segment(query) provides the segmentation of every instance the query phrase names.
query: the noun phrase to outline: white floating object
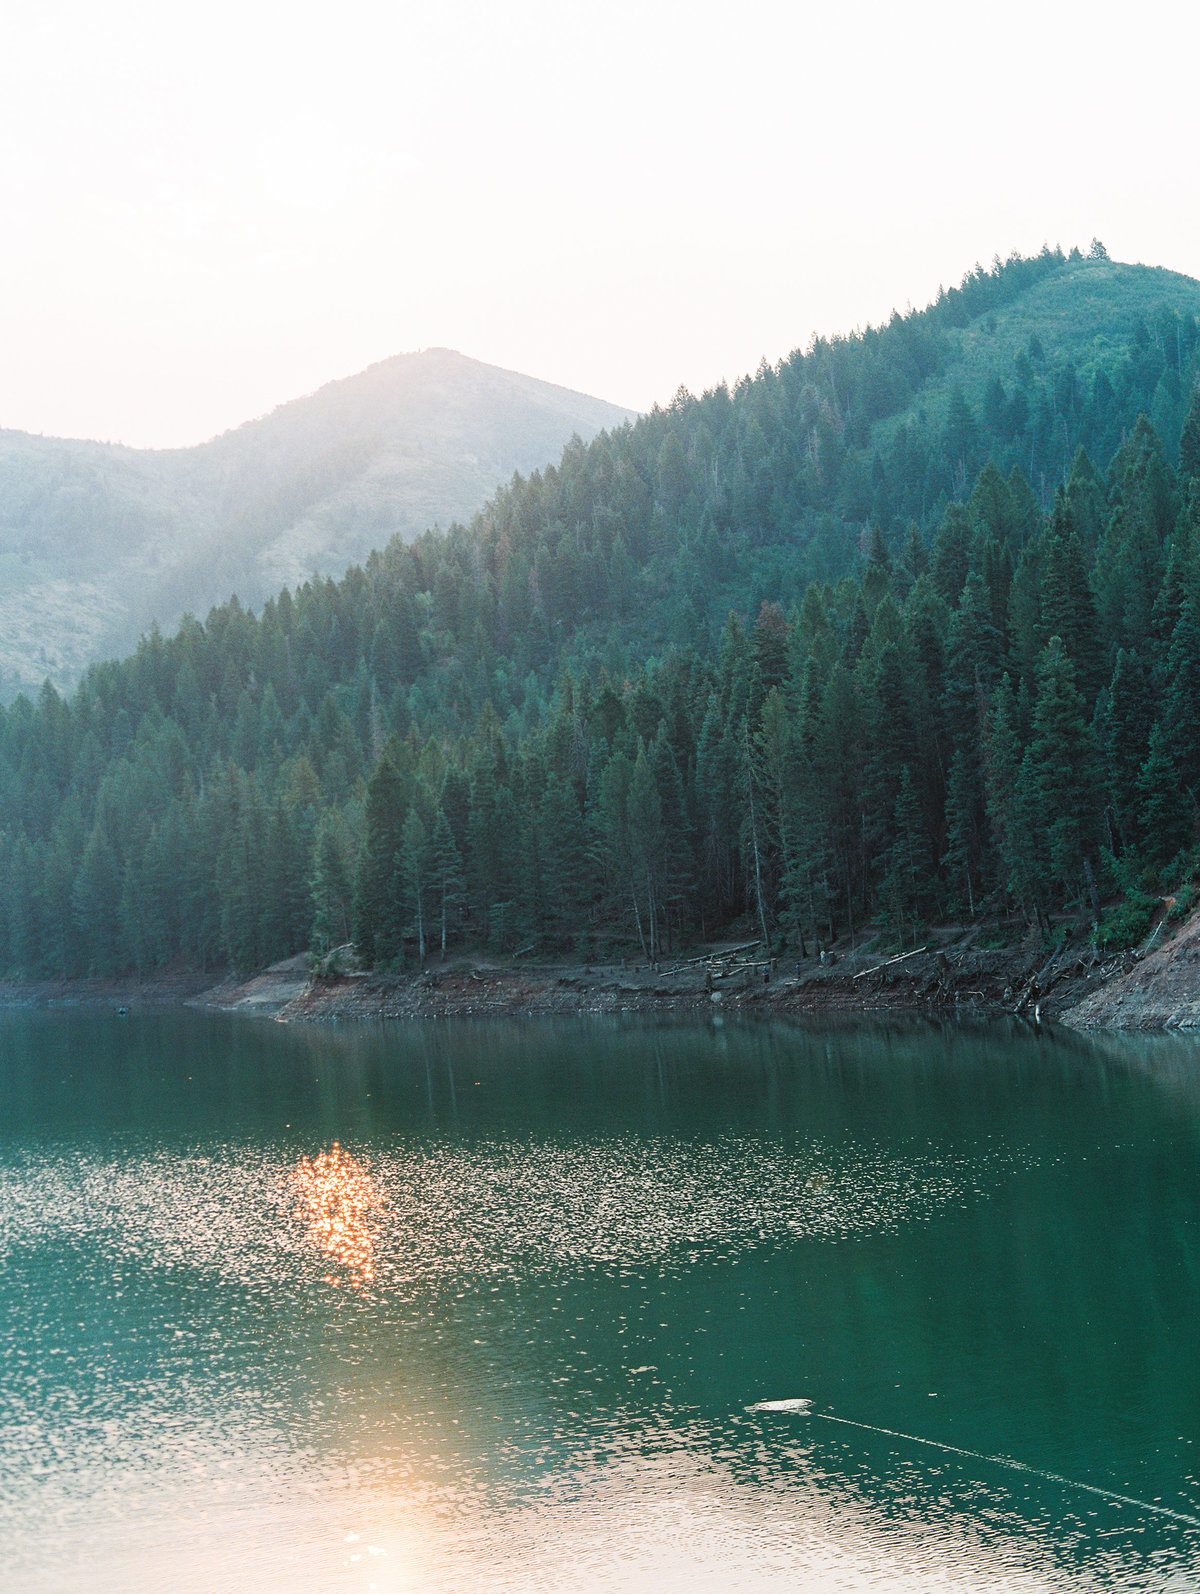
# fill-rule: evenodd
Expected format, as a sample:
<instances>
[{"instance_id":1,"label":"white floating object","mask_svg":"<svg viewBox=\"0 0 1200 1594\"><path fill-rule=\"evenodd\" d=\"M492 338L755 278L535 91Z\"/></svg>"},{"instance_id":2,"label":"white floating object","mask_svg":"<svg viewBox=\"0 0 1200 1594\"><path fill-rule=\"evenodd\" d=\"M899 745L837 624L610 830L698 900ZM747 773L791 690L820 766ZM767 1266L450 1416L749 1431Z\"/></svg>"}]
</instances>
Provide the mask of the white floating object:
<instances>
[{"instance_id":1,"label":"white floating object","mask_svg":"<svg viewBox=\"0 0 1200 1594\"><path fill-rule=\"evenodd\" d=\"M811 1411L812 1403L810 1399L800 1398L762 1401L751 1405L746 1408L749 1412L780 1412L807 1413Z\"/></svg>"}]
</instances>

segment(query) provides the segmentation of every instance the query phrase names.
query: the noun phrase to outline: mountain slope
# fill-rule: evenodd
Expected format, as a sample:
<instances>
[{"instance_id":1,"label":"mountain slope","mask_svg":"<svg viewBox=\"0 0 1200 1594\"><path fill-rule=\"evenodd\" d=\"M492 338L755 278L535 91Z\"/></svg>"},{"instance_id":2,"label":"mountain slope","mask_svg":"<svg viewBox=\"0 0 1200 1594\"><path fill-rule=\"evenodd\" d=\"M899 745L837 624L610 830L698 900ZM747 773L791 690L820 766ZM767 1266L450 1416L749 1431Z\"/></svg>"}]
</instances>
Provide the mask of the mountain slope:
<instances>
[{"instance_id":1,"label":"mountain slope","mask_svg":"<svg viewBox=\"0 0 1200 1594\"><path fill-rule=\"evenodd\" d=\"M47 674L60 685L71 685L89 662L128 649L153 620L170 627L185 611L202 613L234 592L251 605L315 572L337 574L396 534L408 541L431 524L469 519L499 482L545 465L574 433L586 439L631 417L616 406L440 349L394 357L193 449L156 452L0 432L0 689L36 688Z\"/></svg>"},{"instance_id":2,"label":"mountain slope","mask_svg":"<svg viewBox=\"0 0 1200 1594\"><path fill-rule=\"evenodd\" d=\"M945 913L1024 921L1045 936L1086 915L1097 946L1136 940L1164 894L1190 902L1200 870L1200 320L1184 300L1154 303L1158 275L1049 253L973 274L930 307L854 337L817 343L774 368L565 448L558 463L503 487L470 523L390 542L343 576L284 590L255 616L233 601L88 673L69 701L49 690L0 714L0 971L100 973L179 961L251 968L312 945L323 951L353 938L365 960L385 966L426 958L432 944L642 949L650 961L714 930L758 935L799 953L864 926L908 943ZM977 404L967 395L964 348L988 348L1008 311L1011 361L991 368ZM1064 318L1015 319L1061 281L1069 288ZM1109 353L1080 372L1072 360L1084 336Z\"/></svg>"},{"instance_id":3,"label":"mountain slope","mask_svg":"<svg viewBox=\"0 0 1200 1594\"><path fill-rule=\"evenodd\" d=\"M680 398L621 433L568 452L555 470L497 493L472 530L497 572L501 634L513 681L547 659L546 627L557 638L581 635L574 648L638 660L673 642L711 650L731 609L754 615L763 601L798 604L811 580L835 582L856 569L875 539L896 560L913 537L930 538L990 460L1007 479L1015 469L1023 479L1015 512L1022 526L1048 507L1082 447L1102 470L1143 411L1151 415L1172 464L1199 364L1200 284L1175 274L1048 251L974 273L927 308L853 336L820 341L728 389ZM531 606L518 597L532 572L537 597ZM467 552L455 546L441 555L465 569Z\"/></svg>"},{"instance_id":4,"label":"mountain slope","mask_svg":"<svg viewBox=\"0 0 1200 1594\"><path fill-rule=\"evenodd\" d=\"M872 439L878 446L894 435L897 426L916 422L921 413L944 424L956 387L978 415L984 407L990 383L1001 382L1007 400L1022 385L1027 389L1049 373L1063 373L1063 407L1070 417L1102 372L1116 391L1138 381L1138 359L1149 349L1162 356L1165 342L1181 337L1184 316L1200 316L1200 282L1169 270L1088 258L1068 260L1062 268L1039 280L1010 303L1002 304L949 331L941 368ZM1174 368L1178 370L1183 350L1175 348ZM1164 389L1163 397L1178 400L1179 394Z\"/></svg>"}]
</instances>

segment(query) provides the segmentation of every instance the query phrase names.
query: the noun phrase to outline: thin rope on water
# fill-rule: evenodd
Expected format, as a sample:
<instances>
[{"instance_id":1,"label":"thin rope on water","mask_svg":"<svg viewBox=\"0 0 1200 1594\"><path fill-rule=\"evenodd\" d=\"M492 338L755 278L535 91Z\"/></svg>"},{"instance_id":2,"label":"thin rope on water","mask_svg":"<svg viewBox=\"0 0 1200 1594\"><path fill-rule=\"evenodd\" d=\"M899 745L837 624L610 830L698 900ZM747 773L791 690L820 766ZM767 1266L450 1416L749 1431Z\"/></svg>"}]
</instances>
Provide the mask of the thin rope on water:
<instances>
[{"instance_id":1,"label":"thin rope on water","mask_svg":"<svg viewBox=\"0 0 1200 1594\"><path fill-rule=\"evenodd\" d=\"M1040 1478L1063 1486L1088 1492L1110 1501L1129 1506L1192 1527L1200 1527L1200 1517L1031 1466L1004 1456L986 1454L950 1444L822 1412L811 1412L811 1416L830 1422L933 1448L955 1455L1000 1466L1019 1473Z\"/></svg>"}]
</instances>

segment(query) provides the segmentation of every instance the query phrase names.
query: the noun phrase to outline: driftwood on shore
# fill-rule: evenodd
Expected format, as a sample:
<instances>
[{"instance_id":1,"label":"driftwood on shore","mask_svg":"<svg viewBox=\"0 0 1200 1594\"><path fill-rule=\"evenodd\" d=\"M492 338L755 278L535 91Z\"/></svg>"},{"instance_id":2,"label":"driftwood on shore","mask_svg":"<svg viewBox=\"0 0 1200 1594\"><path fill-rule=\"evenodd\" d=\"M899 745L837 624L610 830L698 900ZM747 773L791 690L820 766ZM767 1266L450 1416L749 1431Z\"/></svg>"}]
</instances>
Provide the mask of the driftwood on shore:
<instances>
[{"instance_id":1,"label":"driftwood on shore","mask_svg":"<svg viewBox=\"0 0 1200 1594\"><path fill-rule=\"evenodd\" d=\"M228 978L211 987L200 974L121 981L10 983L0 990L0 1005L123 1005L133 1009L152 1002L179 1002L289 1020L654 1011L709 1012L713 1002L745 1014L815 1015L913 1011L1057 1019L1082 1027L1200 1027L1200 916L1197 912L1175 936L1158 927L1158 940L1106 957L1081 938L1048 954L1038 944L982 949L943 930L937 940L854 971L852 951L802 959L776 979L777 961L766 956L761 938L635 971L625 963L476 963L465 958L414 973L396 974L343 967L349 956L332 956L313 969L305 956L285 961L242 981Z\"/></svg>"},{"instance_id":2,"label":"driftwood on shore","mask_svg":"<svg viewBox=\"0 0 1200 1594\"><path fill-rule=\"evenodd\" d=\"M868 969L860 971L852 976L852 982L867 977L891 966L917 956L929 950L927 946L923 946L907 952L895 955Z\"/></svg>"},{"instance_id":3,"label":"driftwood on shore","mask_svg":"<svg viewBox=\"0 0 1200 1594\"><path fill-rule=\"evenodd\" d=\"M706 963L725 961L735 958L746 952L756 950L761 943L760 939L727 948L717 952L709 952L696 957L680 960L677 966L681 968L694 966Z\"/></svg>"},{"instance_id":4,"label":"driftwood on shore","mask_svg":"<svg viewBox=\"0 0 1200 1594\"><path fill-rule=\"evenodd\" d=\"M1108 980L1138 960L1141 955L1127 950L1102 965L1100 955L1094 948L1069 955L1065 946L1056 950L1042 968L1031 976L1011 1010L1014 1016L1021 1016L1033 1002L1035 1019L1039 1018L1041 1003L1054 988L1066 980L1077 980L1097 972L1100 980Z\"/></svg>"}]
</instances>

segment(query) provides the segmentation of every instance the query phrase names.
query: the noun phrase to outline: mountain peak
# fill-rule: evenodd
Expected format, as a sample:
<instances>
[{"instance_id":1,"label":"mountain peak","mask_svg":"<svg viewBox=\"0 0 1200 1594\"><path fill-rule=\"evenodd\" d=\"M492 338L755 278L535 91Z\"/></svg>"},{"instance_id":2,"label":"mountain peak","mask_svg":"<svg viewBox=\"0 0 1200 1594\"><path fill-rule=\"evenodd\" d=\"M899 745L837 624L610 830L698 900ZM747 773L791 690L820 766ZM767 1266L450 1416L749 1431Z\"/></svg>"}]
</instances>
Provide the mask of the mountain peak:
<instances>
[{"instance_id":1,"label":"mountain peak","mask_svg":"<svg viewBox=\"0 0 1200 1594\"><path fill-rule=\"evenodd\" d=\"M573 435L589 438L632 417L630 412L595 398L472 359L456 350L436 348L393 355L190 449L146 450L0 431L0 694L37 687L46 676L68 687L90 662L131 646L152 620L171 627L185 611L203 613L233 592L252 605L315 574L337 575L397 534L408 541L430 526L468 520L500 483L556 460Z\"/></svg>"}]
</instances>

